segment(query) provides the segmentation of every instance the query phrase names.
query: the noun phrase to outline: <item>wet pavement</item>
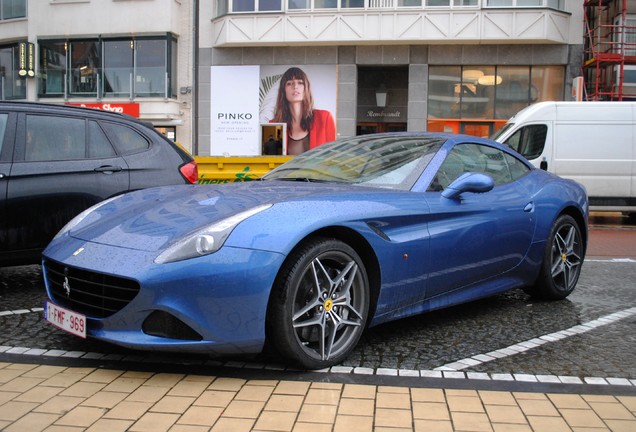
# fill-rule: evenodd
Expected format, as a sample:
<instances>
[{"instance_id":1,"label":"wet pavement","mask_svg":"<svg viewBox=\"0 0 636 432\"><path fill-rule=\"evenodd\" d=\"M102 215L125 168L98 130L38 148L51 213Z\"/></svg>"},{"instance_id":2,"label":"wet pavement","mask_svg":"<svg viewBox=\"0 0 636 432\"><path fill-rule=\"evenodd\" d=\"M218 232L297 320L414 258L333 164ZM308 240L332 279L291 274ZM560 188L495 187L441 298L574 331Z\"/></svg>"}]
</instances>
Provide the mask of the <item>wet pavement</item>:
<instances>
[{"instance_id":1,"label":"wet pavement","mask_svg":"<svg viewBox=\"0 0 636 432\"><path fill-rule=\"evenodd\" d=\"M464 373L513 374L636 379L636 310L632 310L636 305L636 229L623 225L618 226L612 218L603 218L590 229L590 241L587 258L577 288L568 299L557 302L536 301L518 290L462 305L385 324L366 331L354 352L340 367L340 371L410 371L460 371ZM45 322L40 310L45 298L41 272L38 266L0 268L0 360L12 352L42 352L57 350L67 357L89 353L94 358L149 360L155 354L130 350L91 340L83 340L59 330ZM257 368L264 364L276 364L277 358L266 355L214 358L198 355L165 355L166 361L238 365L242 367ZM541 338L620 313L626 315L582 333L574 332L547 344ZM530 343L531 349L515 348L519 343ZM456 364L463 359L468 365ZM513 353L507 353L508 347L513 347Z\"/></svg>"},{"instance_id":2,"label":"wet pavement","mask_svg":"<svg viewBox=\"0 0 636 432\"><path fill-rule=\"evenodd\" d=\"M636 431L636 229L604 219L590 230L590 245L578 286L568 299L557 302L537 302L518 290L486 299L368 329L351 357L345 363L325 371L309 372L285 368L268 355L220 358L149 353L134 351L71 336L45 323L41 314L45 294L39 266L0 268L0 430L7 431L274 431L487 431Z\"/></svg>"}]
</instances>

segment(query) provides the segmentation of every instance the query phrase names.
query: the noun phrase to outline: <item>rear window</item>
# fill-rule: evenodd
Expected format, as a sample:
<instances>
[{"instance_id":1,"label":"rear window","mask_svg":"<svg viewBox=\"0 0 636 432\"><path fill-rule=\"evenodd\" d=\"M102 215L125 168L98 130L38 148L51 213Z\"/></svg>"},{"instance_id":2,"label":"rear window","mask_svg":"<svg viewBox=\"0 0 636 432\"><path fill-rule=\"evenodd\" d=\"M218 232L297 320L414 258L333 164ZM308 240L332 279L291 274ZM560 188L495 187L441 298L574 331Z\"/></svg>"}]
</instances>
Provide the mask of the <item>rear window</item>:
<instances>
[{"instance_id":1,"label":"rear window","mask_svg":"<svg viewBox=\"0 0 636 432\"><path fill-rule=\"evenodd\" d=\"M123 155L137 153L145 150L149 148L149 142L145 137L135 130L127 126L108 122L101 122L102 126L108 135L111 141L116 148L119 154Z\"/></svg>"},{"instance_id":2,"label":"rear window","mask_svg":"<svg viewBox=\"0 0 636 432\"><path fill-rule=\"evenodd\" d=\"M88 136L89 158L106 158L115 156L115 152L111 144L107 138L104 132L97 123L96 121L89 121Z\"/></svg>"}]
</instances>

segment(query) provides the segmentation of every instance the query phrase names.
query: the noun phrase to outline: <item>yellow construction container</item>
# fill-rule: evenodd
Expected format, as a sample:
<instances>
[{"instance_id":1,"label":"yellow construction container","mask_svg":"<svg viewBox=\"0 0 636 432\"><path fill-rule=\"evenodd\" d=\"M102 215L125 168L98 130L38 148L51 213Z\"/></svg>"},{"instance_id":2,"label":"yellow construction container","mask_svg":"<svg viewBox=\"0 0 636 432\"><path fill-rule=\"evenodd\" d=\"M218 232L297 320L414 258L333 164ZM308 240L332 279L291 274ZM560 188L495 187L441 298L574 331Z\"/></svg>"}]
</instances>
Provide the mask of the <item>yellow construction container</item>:
<instances>
[{"instance_id":1,"label":"yellow construction container","mask_svg":"<svg viewBox=\"0 0 636 432\"><path fill-rule=\"evenodd\" d=\"M196 156L195 159L198 165L199 180L198 184L221 184L256 180L278 166L290 160L293 156L251 156L239 157L205 156Z\"/></svg>"}]
</instances>

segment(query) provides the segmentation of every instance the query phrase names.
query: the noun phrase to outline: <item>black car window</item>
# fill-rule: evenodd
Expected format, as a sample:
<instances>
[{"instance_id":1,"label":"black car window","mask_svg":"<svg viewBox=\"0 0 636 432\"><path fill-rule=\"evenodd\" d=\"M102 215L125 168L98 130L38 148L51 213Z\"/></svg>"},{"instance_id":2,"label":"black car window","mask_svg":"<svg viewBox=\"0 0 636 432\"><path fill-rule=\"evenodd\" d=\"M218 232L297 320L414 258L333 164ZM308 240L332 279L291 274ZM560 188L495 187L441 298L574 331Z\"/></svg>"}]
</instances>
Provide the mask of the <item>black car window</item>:
<instances>
[{"instance_id":1,"label":"black car window","mask_svg":"<svg viewBox=\"0 0 636 432\"><path fill-rule=\"evenodd\" d=\"M547 126L544 124L535 124L523 127L518 130L506 140L506 144L528 159L534 159L540 156L544 149L547 133Z\"/></svg>"},{"instance_id":2,"label":"black car window","mask_svg":"<svg viewBox=\"0 0 636 432\"><path fill-rule=\"evenodd\" d=\"M4 137L7 123L8 115L6 114L0 114L0 155L2 152Z\"/></svg>"},{"instance_id":3,"label":"black car window","mask_svg":"<svg viewBox=\"0 0 636 432\"><path fill-rule=\"evenodd\" d=\"M65 160L82 159L86 157L85 134L85 121L81 119L46 115L34 115L28 114L26 120L25 161Z\"/></svg>"},{"instance_id":4,"label":"black car window","mask_svg":"<svg viewBox=\"0 0 636 432\"><path fill-rule=\"evenodd\" d=\"M125 155L139 152L145 150L149 147L149 143L147 139L139 133L130 127L108 122L102 122L101 125L105 130L114 146L115 146L119 154Z\"/></svg>"},{"instance_id":5,"label":"black car window","mask_svg":"<svg viewBox=\"0 0 636 432\"><path fill-rule=\"evenodd\" d=\"M495 185L500 185L508 183L520 177L529 171L529 168L512 156L496 148L484 145L476 144L461 144L454 147L441 165L436 175L428 189L430 191L440 191L445 189L456 179L464 173L469 172L474 172L486 174L493 178Z\"/></svg>"},{"instance_id":6,"label":"black car window","mask_svg":"<svg viewBox=\"0 0 636 432\"><path fill-rule=\"evenodd\" d=\"M101 127L94 121L89 121L88 138L89 158L102 158L115 156L115 152L112 146Z\"/></svg>"}]
</instances>

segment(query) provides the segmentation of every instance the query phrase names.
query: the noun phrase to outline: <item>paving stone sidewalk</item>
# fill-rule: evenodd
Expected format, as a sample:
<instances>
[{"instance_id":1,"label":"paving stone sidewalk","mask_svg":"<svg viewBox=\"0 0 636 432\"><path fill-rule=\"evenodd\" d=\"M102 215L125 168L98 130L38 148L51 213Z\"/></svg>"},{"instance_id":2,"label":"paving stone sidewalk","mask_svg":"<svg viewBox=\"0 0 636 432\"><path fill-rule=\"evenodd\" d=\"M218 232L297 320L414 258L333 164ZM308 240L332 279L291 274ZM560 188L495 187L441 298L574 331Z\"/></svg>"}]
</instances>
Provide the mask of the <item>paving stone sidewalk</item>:
<instances>
[{"instance_id":1,"label":"paving stone sidewalk","mask_svg":"<svg viewBox=\"0 0 636 432\"><path fill-rule=\"evenodd\" d=\"M346 383L248 379L196 375L11 363L0 363L0 430L11 431L71 431L176 431L341 431L346 432L369 431L597 431L632 432L636 430L636 396L444 389Z\"/></svg>"}]
</instances>

